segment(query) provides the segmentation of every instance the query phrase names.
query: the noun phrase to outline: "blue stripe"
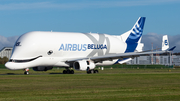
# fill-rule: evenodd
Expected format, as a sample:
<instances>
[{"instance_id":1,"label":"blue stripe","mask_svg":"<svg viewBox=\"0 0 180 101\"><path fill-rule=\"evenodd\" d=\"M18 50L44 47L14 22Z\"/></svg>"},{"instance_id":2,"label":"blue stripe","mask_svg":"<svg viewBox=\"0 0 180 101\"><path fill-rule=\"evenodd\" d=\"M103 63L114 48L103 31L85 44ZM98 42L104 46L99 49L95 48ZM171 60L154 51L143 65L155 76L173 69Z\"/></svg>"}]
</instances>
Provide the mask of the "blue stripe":
<instances>
[{"instance_id":1,"label":"blue stripe","mask_svg":"<svg viewBox=\"0 0 180 101\"><path fill-rule=\"evenodd\" d=\"M120 62L121 61L123 61L130 58L125 58L122 60L118 59L114 64L116 64Z\"/></svg>"}]
</instances>

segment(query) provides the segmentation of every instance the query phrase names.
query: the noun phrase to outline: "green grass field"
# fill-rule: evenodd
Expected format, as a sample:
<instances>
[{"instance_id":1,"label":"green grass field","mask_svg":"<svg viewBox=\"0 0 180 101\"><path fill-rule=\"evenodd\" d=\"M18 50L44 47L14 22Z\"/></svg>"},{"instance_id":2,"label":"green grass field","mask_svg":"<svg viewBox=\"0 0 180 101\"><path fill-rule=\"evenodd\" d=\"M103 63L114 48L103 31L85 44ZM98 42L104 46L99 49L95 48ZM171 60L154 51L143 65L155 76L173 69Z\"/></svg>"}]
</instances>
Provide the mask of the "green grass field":
<instances>
[{"instance_id":1,"label":"green grass field","mask_svg":"<svg viewBox=\"0 0 180 101\"><path fill-rule=\"evenodd\" d=\"M114 69L106 68L102 71L100 69L98 74L87 74L81 71L75 71L75 74L61 74L64 69L59 69L55 68L55 69L45 72L37 72L30 69L30 75L23 75L24 70L12 71L5 69L0 69L0 101L37 101L35 100L44 101L51 101L68 100L85 101L83 100L90 101L94 100L101 101L112 101L116 100L121 101L179 101L180 97L180 69L171 69L167 68L155 69L139 68L141 69L129 68L112 68Z\"/></svg>"}]
</instances>

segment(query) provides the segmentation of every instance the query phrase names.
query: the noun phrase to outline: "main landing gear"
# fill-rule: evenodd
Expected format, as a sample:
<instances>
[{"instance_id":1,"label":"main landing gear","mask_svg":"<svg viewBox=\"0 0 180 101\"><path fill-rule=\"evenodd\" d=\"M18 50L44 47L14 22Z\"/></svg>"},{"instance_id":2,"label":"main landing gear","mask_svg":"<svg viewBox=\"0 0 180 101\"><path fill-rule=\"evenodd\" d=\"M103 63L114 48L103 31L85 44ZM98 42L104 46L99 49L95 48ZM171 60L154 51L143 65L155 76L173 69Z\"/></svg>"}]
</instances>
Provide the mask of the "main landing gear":
<instances>
[{"instance_id":1,"label":"main landing gear","mask_svg":"<svg viewBox=\"0 0 180 101\"><path fill-rule=\"evenodd\" d=\"M63 70L63 74L74 74L74 70L69 70L69 68L66 68L66 70Z\"/></svg>"},{"instance_id":2,"label":"main landing gear","mask_svg":"<svg viewBox=\"0 0 180 101\"><path fill-rule=\"evenodd\" d=\"M88 70L87 73L88 74L98 73L100 71L96 70L92 69L94 70Z\"/></svg>"},{"instance_id":3,"label":"main landing gear","mask_svg":"<svg viewBox=\"0 0 180 101\"><path fill-rule=\"evenodd\" d=\"M27 75L29 74L29 68L26 68L24 74Z\"/></svg>"}]
</instances>

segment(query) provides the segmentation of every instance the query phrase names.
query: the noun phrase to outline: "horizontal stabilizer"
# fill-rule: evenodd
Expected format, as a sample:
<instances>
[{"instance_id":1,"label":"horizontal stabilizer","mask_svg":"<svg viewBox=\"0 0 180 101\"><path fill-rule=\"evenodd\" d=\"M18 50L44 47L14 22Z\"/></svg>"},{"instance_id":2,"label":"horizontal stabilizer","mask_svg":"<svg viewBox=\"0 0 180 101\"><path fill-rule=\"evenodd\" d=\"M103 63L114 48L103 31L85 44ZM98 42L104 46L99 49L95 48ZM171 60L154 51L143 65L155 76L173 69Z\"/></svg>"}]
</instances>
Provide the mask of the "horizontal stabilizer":
<instances>
[{"instance_id":1,"label":"horizontal stabilizer","mask_svg":"<svg viewBox=\"0 0 180 101\"><path fill-rule=\"evenodd\" d=\"M175 46L171 48L167 51L172 51L177 47Z\"/></svg>"},{"instance_id":2,"label":"horizontal stabilizer","mask_svg":"<svg viewBox=\"0 0 180 101\"><path fill-rule=\"evenodd\" d=\"M132 60L132 58L128 58L121 61L118 61L119 64L122 64L127 62L131 60Z\"/></svg>"}]
</instances>

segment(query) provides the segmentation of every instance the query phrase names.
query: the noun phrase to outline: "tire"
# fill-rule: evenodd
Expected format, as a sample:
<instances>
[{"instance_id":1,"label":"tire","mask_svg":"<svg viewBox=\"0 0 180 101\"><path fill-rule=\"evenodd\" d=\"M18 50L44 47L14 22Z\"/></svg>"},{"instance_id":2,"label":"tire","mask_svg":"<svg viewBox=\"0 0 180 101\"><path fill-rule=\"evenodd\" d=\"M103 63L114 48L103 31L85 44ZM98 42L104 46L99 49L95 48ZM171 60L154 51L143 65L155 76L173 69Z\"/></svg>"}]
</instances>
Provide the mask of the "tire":
<instances>
[{"instance_id":1,"label":"tire","mask_svg":"<svg viewBox=\"0 0 180 101\"><path fill-rule=\"evenodd\" d=\"M94 73L96 72L93 70L90 71L92 75Z\"/></svg>"},{"instance_id":2,"label":"tire","mask_svg":"<svg viewBox=\"0 0 180 101\"><path fill-rule=\"evenodd\" d=\"M71 70L70 73L73 74L74 74L74 70Z\"/></svg>"},{"instance_id":3,"label":"tire","mask_svg":"<svg viewBox=\"0 0 180 101\"><path fill-rule=\"evenodd\" d=\"M65 70L63 70L63 74L67 74L67 71Z\"/></svg>"},{"instance_id":4,"label":"tire","mask_svg":"<svg viewBox=\"0 0 180 101\"><path fill-rule=\"evenodd\" d=\"M70 74L72 72L69 70L67 70L67 74Z\"/></svg>"},{"instance_id":5,"label":"tire","mask_svg":"<svg viewBox=\"0 0 180 101\"><path fill-rule=\"evenodd\" d=\"M87 71L87 74L90 74L91 72L92 71Z\"/></svg>"},{"instance_id":6,"label":"tire","mask_svg":"<svg viewBox=\"0 0 180 101\"><path fill-rule=\"evenodd\" d=\"M27 75L30 73L27 71L25 71L24 74Z\"/></svg>"},{"instance_id":7,"label":"tire","mask_svg":"<svg viewBox=\"0 0 180 101\"><path fill-rule=\"evenodd\" d=\"M98 73L98 70L95 70L95 73Z\"/></svg>"}]
</instances>

